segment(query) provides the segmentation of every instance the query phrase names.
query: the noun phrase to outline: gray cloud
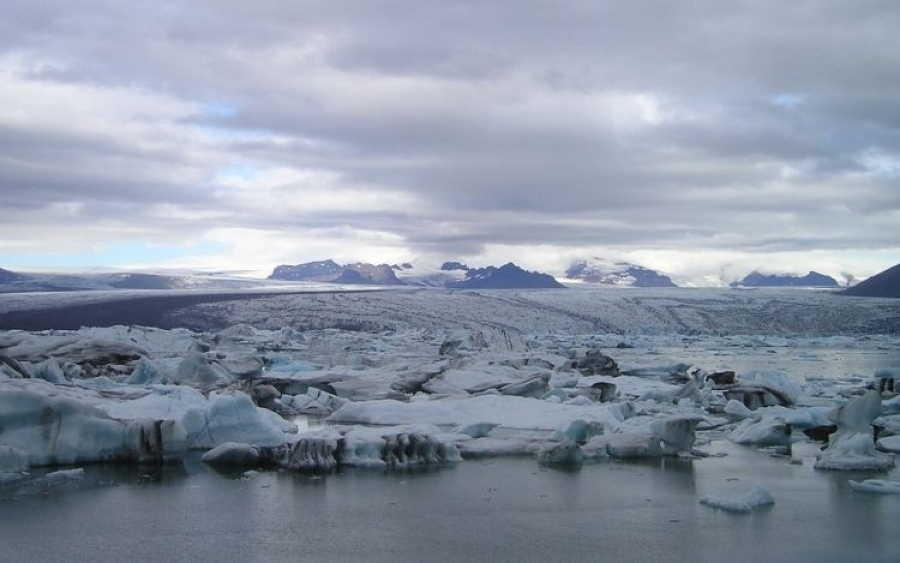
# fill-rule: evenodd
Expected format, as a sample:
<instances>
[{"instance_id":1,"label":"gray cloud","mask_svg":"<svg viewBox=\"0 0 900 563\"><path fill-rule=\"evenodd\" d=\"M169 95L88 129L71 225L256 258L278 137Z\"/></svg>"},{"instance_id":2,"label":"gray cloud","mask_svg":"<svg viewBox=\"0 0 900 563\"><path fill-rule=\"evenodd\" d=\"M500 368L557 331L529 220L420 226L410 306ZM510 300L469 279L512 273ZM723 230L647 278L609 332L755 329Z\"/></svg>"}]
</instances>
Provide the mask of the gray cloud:
<instances>
[{"instance_id":1,"label":"gray cloud","mask_svg":"<svg viewBox=\"0 0 900 563\"><path fill-rule=\"evenodd\" d=\"M822 250L899 250L900 230L900 50L894 37L900 25L900 10L890 1L823 1L728 3L709 1L633 3L609 2L240 2L236 1L121 4L102 2L5 2L0 9L0 77L24 94L6 100L0 118L0 205L5 209L46 209L46 221L88 221L91 215L123 213L147 232L177 228L200 235L212 226L286 231L340 226L399 236L410 253L473 255L488 245L551 245L573 249L669 249L750 252ZM81 214L54 218L54 202L80 202ZM265 208L266 197L286 204ZM171 206L177 213L159 213L159 205ZM397 197L399 208L382 205Z\"/></svg>"}]
</instances>

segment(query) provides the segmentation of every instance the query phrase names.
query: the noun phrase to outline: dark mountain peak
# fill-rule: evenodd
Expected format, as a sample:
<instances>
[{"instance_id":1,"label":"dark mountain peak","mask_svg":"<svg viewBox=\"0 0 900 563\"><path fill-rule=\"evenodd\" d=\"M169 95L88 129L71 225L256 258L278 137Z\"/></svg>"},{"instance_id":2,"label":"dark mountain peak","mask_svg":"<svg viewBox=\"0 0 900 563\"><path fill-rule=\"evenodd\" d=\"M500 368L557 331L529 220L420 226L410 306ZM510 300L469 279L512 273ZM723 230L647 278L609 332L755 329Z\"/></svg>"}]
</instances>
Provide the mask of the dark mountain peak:
<instances>
[{"instance_id":1,"label":"dark mountain peak","mask_svg":"<svg viewBox=\"0 0 900 563\"><path fill-rule=\"evenodd\" d=\"M296 265L278 265L268 279L291 281L327 281L340 275L344 268L332 260L327 260L310 262Z\"/></svg>"},{"instance_id":2,"label":"dark mountain peak","mask_svg":"<svg viewBox=\"0 0 900 563\"><path fill-rule=\"evenodd\" d=\"M515 289L538 288L564 288L561 284L548 274L527 271L510 262L498 268L493 266L478 269L466 268L466 280L448 283L446 287L462 289Z\"/></svg>"},{"instance_id":3,"label":"dark mountain peak","mask_svg":"<svg viewBox=\"0 0 900 563\"><path fill-rule=\"evenodd\" d=\"M832 277L813 271L811 271L804 276L800 276L788 274L777 274L771 275L763 274L758 271L753 271L738 282L733 282L730 287L821 287L826 288L839 286L838 282Z\"/></svg>"},{"instance_id":4,"label":"dark mountain peak","mask_svg":"<svg viewBox=\"0 0 900 563\"><path fill-rule=\"evenodd\" d=\"M900 263L869 278L846 290L840 293L844 295L866 297L900 298Z\"/></svg>"},{"instance_id":5,"label":"dark mountain peak","mask_svg":"<svg viewBox=\"0 0 900 563\"><path fill-rule=\"evenodd\" d=\"M468 271L470 268L465 264L459 262L453 261L449 261L444 263L440 266L440 270L445 271L450 271L459 270Z\"/></svg>"}]
</instances>

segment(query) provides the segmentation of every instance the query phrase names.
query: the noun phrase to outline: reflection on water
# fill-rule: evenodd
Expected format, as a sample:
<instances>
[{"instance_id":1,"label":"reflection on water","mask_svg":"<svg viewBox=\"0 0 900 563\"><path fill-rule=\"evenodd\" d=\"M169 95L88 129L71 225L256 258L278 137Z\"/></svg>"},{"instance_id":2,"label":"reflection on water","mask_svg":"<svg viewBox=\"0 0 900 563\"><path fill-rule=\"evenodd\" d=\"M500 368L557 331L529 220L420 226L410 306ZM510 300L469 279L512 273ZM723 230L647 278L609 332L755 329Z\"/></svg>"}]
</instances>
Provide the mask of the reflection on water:
<instances>
[{"instance_id":1,"label":"reflection on water","mask_svg":"<svg viewBox=\"0 0 900 563\"><path fill-rule=\"evenodd\" d=\"M61 484L62 490L33 485L5 488L0 505L0 550L4 563L44 561L218 561L222 562L339 561L597 561L830 561L895 562L900 543L895 527L900 518L900 498L855 493L846 484L847 474L816 471L811 468L815 448L794 451L805 463L797 466L760 451L715 441L708 449L729 455L693 461L667 459L587 465L578 473L540 468L532 459L500 459L465 462L440 470L393 472L349 469L321 477L283 472L215 472L194 458L158 469L101 465L86 467L84 479ZM776 499L775 505L748 515L729 514L697 504L702 495L739 496L756 483L763 485ZM892 474L854 474L849 478L898 478L896 469Z\"/></svg>"}]
</instances>

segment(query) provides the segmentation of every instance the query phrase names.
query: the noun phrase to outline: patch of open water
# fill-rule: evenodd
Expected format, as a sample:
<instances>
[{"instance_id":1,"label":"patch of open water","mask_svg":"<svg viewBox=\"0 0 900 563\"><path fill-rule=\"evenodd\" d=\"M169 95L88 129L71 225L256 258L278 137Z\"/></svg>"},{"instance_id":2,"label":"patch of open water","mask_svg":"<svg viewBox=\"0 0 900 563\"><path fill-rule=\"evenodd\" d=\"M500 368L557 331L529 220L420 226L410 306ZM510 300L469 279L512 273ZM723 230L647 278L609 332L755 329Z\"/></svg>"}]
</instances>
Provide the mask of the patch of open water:
<instances>
[{"instance_id":1,"label":"patch of open water","mask_svg":"<svg viewBox=\"0 0 900 563\"><path fill-rule=\"evenodd\" d=\"M532 459L505 458L467 461L438 470L407 472L347 470L321 477L276 471L244 475L214 471L194 457L158 471L125 466L87 466L84 479L0 488L0 552L4 563L57 561L102 563L168 561L266 562L297 561L445 562L602 561L752 562L761 561L885 563L897 561L900 543L895 524L900 520L900 495L875 495L851 491L846 479L899 478L900 470L877 474L816 471L812 467L816 445L798 444L793 455L805 462L799 466L755 449L716 440L704 448L727 456L688 461L675 458L587 465L576 473L542 468ZM702 495L740 496L754 484L760 484L774 496L776 503L748 514L727 513L697 503Z\"/></svg>"}]
</instances>

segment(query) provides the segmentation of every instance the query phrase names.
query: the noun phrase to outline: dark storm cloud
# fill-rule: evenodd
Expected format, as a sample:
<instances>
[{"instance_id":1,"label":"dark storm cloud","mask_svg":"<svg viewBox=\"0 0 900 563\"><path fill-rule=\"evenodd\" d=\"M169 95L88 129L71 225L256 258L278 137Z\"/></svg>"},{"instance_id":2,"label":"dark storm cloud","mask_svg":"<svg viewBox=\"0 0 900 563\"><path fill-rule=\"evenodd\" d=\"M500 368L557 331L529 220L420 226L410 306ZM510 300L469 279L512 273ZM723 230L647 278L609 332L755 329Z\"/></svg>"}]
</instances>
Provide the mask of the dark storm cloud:
<instances>
[{"instance_id":1,"label":"dark storm cloud","mask_svg":"<svg viewBox=\"0 0 900 563\"><path fill-rule=\"evenodd\" d=\"M7 82L64 109L45 120L40 103L23 117L10 108L0 112L0 204L12 209L63 200L126 206L149 228L161 219L148 211L154 202L175 206L186 215L201 208L229 226L289 229L340 225L401 236L412 249L466 253L487 244L553 244L570 247L769 249L896 248L900 158L900 9L892 2L578 2L201 2L113 3L100 2L5 2L0 9L0 49ZM93 106L99 124L77 119L85 91L110 98L111 112ZM353 204L349 192L401 198L403 209ZM253 176L265 170L310 172L298 178L253 186ZM335 205L316 204L305 211L301 202L312 193L335 193ZM296 205L254 207L253 189ZM220 179L241 166L248 176L239 188Z\"/></svg>"}]
</instances>

